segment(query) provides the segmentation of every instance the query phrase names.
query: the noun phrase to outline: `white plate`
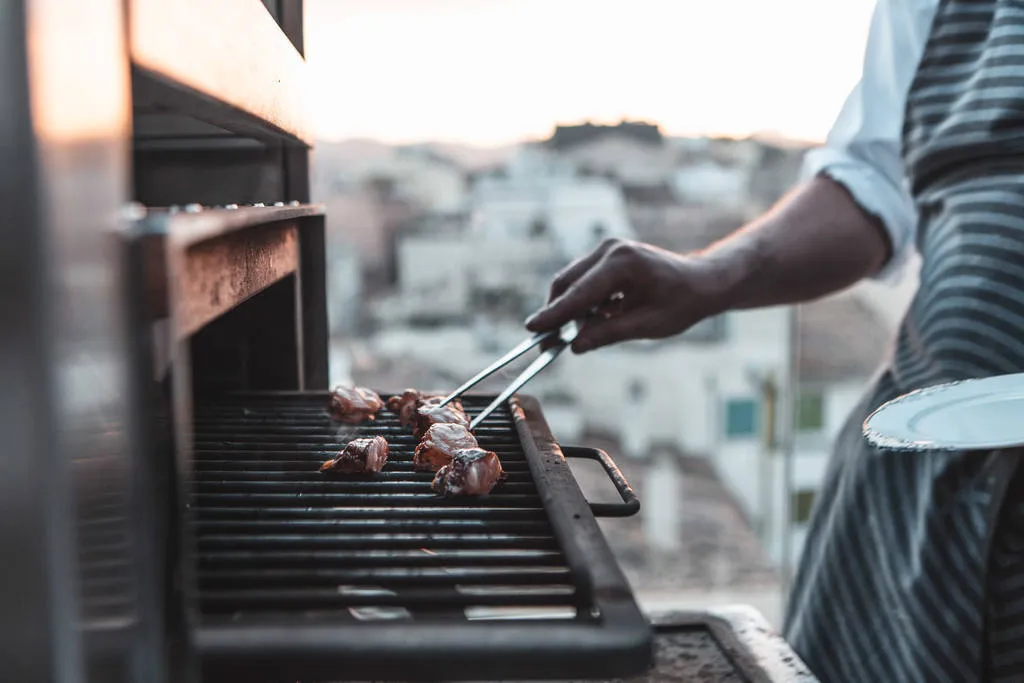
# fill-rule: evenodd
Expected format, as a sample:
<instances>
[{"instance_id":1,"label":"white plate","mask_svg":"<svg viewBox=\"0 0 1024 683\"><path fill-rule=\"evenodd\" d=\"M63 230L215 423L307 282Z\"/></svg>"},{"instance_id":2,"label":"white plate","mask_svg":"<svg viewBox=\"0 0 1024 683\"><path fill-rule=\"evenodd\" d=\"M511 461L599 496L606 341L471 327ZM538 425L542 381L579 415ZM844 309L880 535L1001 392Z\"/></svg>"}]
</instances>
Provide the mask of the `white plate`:
<instances>
[{"instance_id":1,"label":"white plate","mask_svg":"<svg viewBox=\"0 0 1024 683\"><path fill-rule=\"evenodd\" d=\"M1024 446L1024 373L1020 373L939 385L906 394L883 405L870 415L863 424L863 432L870 443L881 448L903 450L984 450Z\"/></svg>"}]
</instances>

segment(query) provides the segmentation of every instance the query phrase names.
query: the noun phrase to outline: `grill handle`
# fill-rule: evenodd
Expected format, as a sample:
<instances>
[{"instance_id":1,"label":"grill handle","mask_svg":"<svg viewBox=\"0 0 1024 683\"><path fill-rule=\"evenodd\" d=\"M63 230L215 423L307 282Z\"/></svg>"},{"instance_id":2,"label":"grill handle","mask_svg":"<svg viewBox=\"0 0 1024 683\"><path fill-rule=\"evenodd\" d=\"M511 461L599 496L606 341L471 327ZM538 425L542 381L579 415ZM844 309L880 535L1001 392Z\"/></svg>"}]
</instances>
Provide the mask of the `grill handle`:
<instances>
[{"instance_id":1,"label":"grill handle","mask_svg":"<svg viewBox=\"0 0 1024 683\"><path fill-rule=\"evenodd\" d=\"M595 517L631 517L640 511L640 502L630 485L609 454L603 450L595 448L574 446L562 446L561 450L566 458L577 458L593 460L600 463L616 488L623 502L619 503L588 503Z\"/></svg>"}]
</instances>

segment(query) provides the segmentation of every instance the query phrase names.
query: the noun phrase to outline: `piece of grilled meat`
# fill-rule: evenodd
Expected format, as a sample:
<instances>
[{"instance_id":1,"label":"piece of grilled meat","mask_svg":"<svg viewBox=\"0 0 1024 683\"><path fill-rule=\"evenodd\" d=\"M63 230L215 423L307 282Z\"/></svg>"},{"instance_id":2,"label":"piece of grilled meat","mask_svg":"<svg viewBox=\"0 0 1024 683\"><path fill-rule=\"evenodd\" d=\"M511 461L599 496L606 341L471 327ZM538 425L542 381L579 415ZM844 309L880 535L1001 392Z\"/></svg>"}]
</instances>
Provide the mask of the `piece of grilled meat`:
<instances>
[{"instance_id":1,"label":"piece of grilled meat","mask_svg":"<svg viewBox=\"0 0 1024 683\"><path fill-rule=\"evenodd\" d=\"M385 438L381 436L358 438L349 442L337 456L323 463L320 468L320 472L327 473L354 474L373 474L381 472L389 457L389 445Z\"/></svg>"},{"instance_id":2,"label":"piece of grilled meat","mask_svg":"<svg viewBox=\"0 0 1024 683\"><path fill-rule=\"evenodd\" d=\"M390 411L398 415L400 424L406 427L412 428L415 423L414 415L417 409L425 400L441 400L444 396L433 394L427 394L414 389L406 389L400 394L391 396L387 401L387 406Z\"/></svg>"},{"instance_id":3,"label":"piece of grilled meat","mask_svg":"<svg viewBox=\"0 0 1024 683\"><path fill-rule=\"evenodd\" d=\"M506 477L496 453L479 448L457 450L453 455L452 461L437 472L431 486L434 491L444 496L480 496L488 494L500 480Z\"/></svg>"},{"instance_id":4,"label":"piece of grilled meat","mask_svg":"<svg viewBox=\"0 0 1024 683\"><path fill-rule=\"evenodd\" d=\"M465 449L480 448L477 440L467 428L459 424L449 423L438 423L430 425L416 447L414 453L413 462L415 469L423 471L436 471L451 462L455 452Z\"/></svg>"},{"instance_id":5,"label":"piece of grilled meat","mask_svg":"<svg viewBox=\"0 0 1024 683\"><path fill-rule=\"evenodd\" d=\"M351 387L341 386L334 389L331 393L328 408L332 418L347 424L358 424L367 420L373 420L384 404L379 395L372 390L360 387Z\"/></svg>"},{"instance_id":6,"label":"piece of grilled meat","mask_svg":"<svg viewBox=\"0 0 1024 683\"><path fill-rule=\"evenodd\" d=\"M439 405L444 397L433 397L423 400L413 415L413 433L418 438L422 438L432 424L454 424L469 428L470 420L461 402L457 399L443 406Z\"/></svg>"}]
</instances>

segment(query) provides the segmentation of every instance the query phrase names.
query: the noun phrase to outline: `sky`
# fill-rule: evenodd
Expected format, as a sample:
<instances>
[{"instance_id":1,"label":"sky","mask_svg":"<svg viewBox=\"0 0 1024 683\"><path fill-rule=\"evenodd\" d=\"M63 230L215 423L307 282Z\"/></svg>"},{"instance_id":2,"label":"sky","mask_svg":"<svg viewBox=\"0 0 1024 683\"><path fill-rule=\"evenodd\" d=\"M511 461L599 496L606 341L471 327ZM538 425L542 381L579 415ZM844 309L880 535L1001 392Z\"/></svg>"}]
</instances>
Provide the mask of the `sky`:
<instances>
[{"instance_id":1,"label":"sky","mask_svg":"<svg viewBox=\"0 0 1024 683\"><path fill-rule=\"evenodd\" d=\"M322 139L370 138L393 143L433 140L495 146L548 135L555 123L614 122L624 118L654 120L670 135L706 134L740 136L768 132L809 141L822 140L859 75L873 0L473 0L306 0L306 46L316 130Z\"/></svg>"}]
</instances>

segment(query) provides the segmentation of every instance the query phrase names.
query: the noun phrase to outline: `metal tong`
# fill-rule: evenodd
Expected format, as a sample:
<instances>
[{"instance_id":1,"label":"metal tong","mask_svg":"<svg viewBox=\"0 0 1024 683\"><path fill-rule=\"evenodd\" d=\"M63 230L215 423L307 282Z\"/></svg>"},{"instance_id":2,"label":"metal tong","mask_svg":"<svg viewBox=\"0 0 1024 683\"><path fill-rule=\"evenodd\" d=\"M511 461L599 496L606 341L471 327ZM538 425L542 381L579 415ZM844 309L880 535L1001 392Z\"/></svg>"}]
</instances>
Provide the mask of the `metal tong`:
<instances>
[{"instance_id":1,"label":"metal tong","mask_svg":"<svg viewBox=\"0 0 1024 683\"><path fill-rule=\"evenodd\" d=\"M574 320L559 329L537 334L521 342L497 360L462 385L444 399L440 405L445 405L463 394L481 381L507 365L533 348L547 341L553 342L481 412L471 421L470 430L474 430L497 408L509 399L512 395L554 361L576 337L579 331L578 325Z\"/></svg>"}]
</instances>

